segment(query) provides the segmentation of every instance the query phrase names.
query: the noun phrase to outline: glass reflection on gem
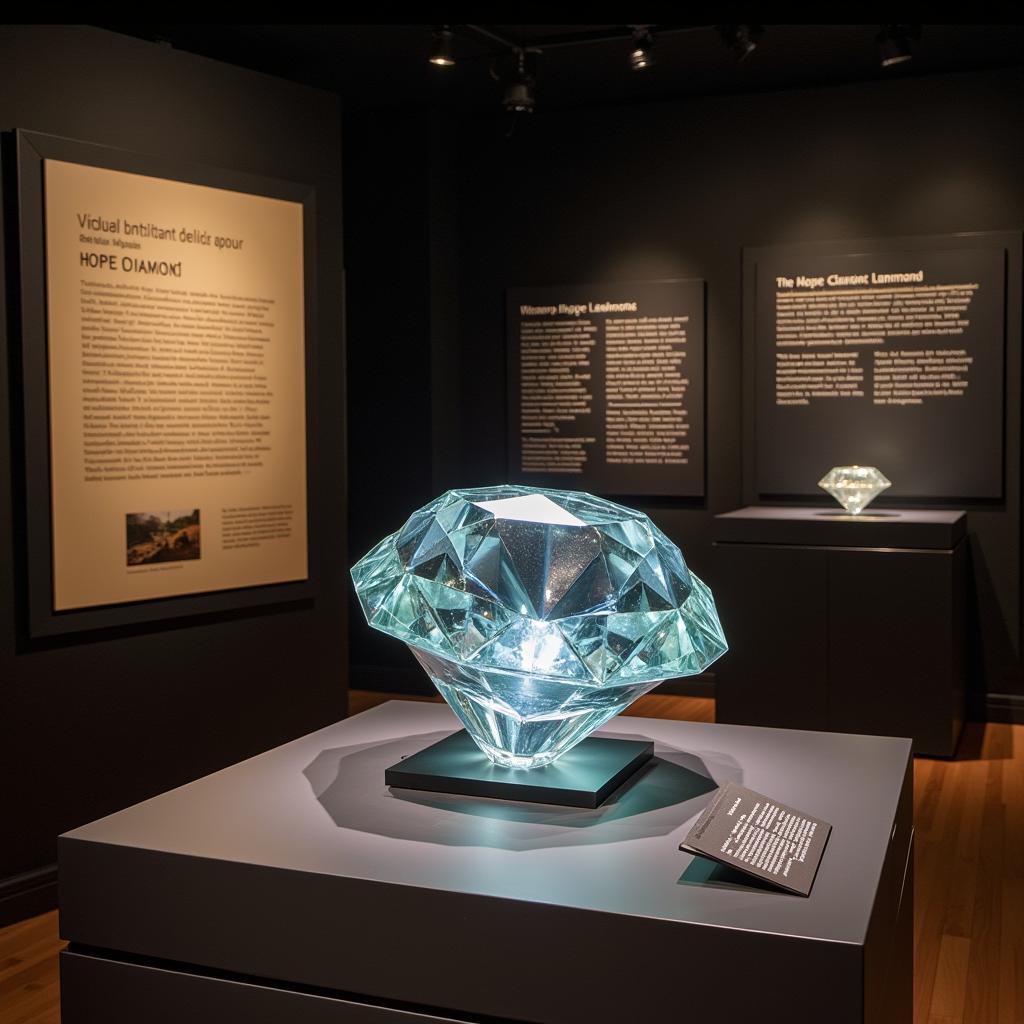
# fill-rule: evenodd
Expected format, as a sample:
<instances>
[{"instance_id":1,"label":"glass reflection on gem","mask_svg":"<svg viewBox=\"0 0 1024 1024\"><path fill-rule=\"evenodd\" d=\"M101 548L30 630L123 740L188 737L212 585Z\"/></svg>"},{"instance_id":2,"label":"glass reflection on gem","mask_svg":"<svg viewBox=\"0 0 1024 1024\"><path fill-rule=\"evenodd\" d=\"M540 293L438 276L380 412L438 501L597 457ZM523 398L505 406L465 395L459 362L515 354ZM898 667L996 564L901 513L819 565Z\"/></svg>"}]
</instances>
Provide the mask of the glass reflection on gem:
<instances>
[{"instance_id":1,"label":"glass reflection on gem","mask_svg":"<svg viewBox=\"0 0 1024 1024\"><path fill-rule=\"evenodd\" d=\"M884 490L891 486L891 482L876 467L848 466L834 467L820 480L818 485L836 499L845 510L852 515L857 515Z\"/></svg>"},{"instance_id":2,"label":"glass reflection on gem","mask_svg":"<svg viewBox=\"0 0 1024 1024\"><path fill-rule=\"evenodd\" d=\"M644 514L585 493L507 485L449 491L412 515L401 530L386 537L351 569L358 597L370 625L405 642L482 751L497 764L525 770L549 764L664 679L699 673L728 649L710 589L688 569L680 551Z\"/></svg>"}]
</instances>

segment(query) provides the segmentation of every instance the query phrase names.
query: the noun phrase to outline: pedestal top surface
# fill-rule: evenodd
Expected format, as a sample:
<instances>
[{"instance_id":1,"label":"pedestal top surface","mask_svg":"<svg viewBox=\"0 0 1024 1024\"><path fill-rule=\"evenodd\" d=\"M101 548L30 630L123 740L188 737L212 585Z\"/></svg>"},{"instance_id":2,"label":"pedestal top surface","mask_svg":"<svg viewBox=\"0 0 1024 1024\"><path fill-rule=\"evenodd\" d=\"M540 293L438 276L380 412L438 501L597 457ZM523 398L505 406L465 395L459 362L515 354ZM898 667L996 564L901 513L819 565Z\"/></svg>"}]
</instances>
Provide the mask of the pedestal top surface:
<instances>
[{"instance_id":1,"label":"pedestal top surface","mask_svg":"<svg viewBox=\"0 0 1024 1024\"><path fill-rule=\"evenodd\" d=\"M598 731L602 735L653 739L655 760L597 809L587 810L389 789L384 785L384 768L457 730L459 723L446 705L393 701L75 830L62 837L64 843L97 843L323 875L709 925L853 943L863 942L885 855L890 845L910 751L909 740L619 717ZM832 823L833 829L810 898L775 891L677 849L717 786L733 780Z\"/></svg>"},{"instance_id":2,"label":"pedestal top surface","mask_svg":"<svg viewBox=\"0 0 1024 1024\"><path fill-rule=\"evenodd\" d=\"M903 524L954 525L966 516L963 510L914 509L898 509L872 506L857 515L850 514L837 505L827 507L815 506L749 506L717 515L715 519L744 519L822 522L868 522L892 524Z\"/></svg>"},{"instance_id":3,"label":"pedestal top surface","mask_svg":"<svg viewBox=\"0 0 1024 1024\"><path fill-rule=\"evenodd\" d=\"M933 509L898 509L872 506L857 515L851 515L839 506L774 506L765 505L742 508L714 516L714 538L716 542L784 544L823 546L925 549L952 549L966 534L967 517L965 511Z\"/></svg>"}]
</instances>

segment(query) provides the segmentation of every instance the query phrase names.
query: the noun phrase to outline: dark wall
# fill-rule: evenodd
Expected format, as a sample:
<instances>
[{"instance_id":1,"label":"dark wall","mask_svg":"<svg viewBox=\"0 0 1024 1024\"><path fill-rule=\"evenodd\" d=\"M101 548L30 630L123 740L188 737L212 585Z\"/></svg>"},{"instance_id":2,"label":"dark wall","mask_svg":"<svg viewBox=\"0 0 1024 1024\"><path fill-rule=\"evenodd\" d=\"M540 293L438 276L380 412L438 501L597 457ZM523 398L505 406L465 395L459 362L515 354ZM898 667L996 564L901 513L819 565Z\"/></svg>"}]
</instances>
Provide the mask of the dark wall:
<instances>
[{"instance_id":1,"label":"dark wall","mask_svg":"<svg viewBox=\"0 0 1024 1024\"><path fill-rule=\"evenodd\" d=\"M346 118L345 214L347 259L347 327L349 342L349 419L351 508L348 527L351 562L355 562L431 497L430 222L429 123L422 113L394 111L387 117L368 115ZM350 607L352 686L385 689L401 687L391 679L411 675L412 657L401 644L370 630L354 597Z\"/></svg>"},{"instance_id":2,"label":"dark wall","mask_svg":"<svg viewBox=\"0 0 1024 1024\"><path fill-rule=\"evenodd\" d=\"M349 543L352 563L438 493L459 484L460 371L458 309L457 123L443 112L409 109L357 115L346 119L345 200L349 393L350 494ZM350 602L352 687L428 693L434 689L403 644L369 629L356 599Z\"/></svg>"},{"instance_id":3,"label":"dark wall","mask_svg":"<svg viewBox=\"0 0 1024 1024\"><path fill-rule=\"evenodd\" d=\"M821 89L533 115L522 119L512 134L494 120L484 120L468 131L463 148L461 185L462 431L449 439L460 446L465 484L497 483L506 477L504 290L511 286L697 277L707 280L707 498L704 502L637 501L681 546L696 571L713 582L712 516L748 503L753 482L742 480L743 415L741 348L741 248L748 245L1020 228L1024 220L1024 133L1020 130L1024 80L1019 70L878 82ZM983 712L986 694L1024 695L1019 659L1021 624L1019 466L1006 475L1015 487L997 507L968 506L973 556L974 712ZM792 642L799 643L799 623L794 621ZM1019 379L1008 384L1017 396Z\"/></svg>"},{"instance_id":4,"label":"dark wall","mask_svg":"<svg viewBox=\"0 0 1024 1024\"><path fill-rule=\"evenodd\" d=\"M4 322L0 378L0 676L0 913L40 901L48 894L32 888L47 882L58 833L336 720L346 712L345 389L342 281L340 119L338 97L98 29L43 26L0 29L0 128L22 128L191 162L312 184L317 192L317 379L308 400L316 404L317 485L311 516L319 537L318 594L311 602L245 614L172 622L129 635L96 634L49 645L28 642L15 625L24 595L16 565L22 539L13 530L22 496L12 478L12 462L20 444L20 423L12 419L9 337ZM45 417L45 409L29 409L28 416Z\"/></svg>"}]
</instances>

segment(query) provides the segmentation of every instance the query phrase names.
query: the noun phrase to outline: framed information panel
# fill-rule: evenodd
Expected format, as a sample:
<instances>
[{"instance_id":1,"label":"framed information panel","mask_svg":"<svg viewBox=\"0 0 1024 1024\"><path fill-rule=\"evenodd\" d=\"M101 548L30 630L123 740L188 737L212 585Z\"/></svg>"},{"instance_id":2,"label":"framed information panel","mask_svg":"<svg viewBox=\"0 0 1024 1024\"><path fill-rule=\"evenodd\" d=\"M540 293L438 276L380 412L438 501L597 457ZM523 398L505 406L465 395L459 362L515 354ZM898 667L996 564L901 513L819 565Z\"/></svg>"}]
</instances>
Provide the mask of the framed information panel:
<instances>
[{"instance_id":1,"label":"framed information panel","mask_svg":"<svg viewBox=\"0 0 1024 1024\"><path fill-rule=\"evenodd\" d=\"M304 186L204 168L176 167L154 158L32 133L17 133L29 630L37 636L297 599L311 595L309 509L310 434L306 396L311 370L312 192Z\"/></svg>"},{"instance_id":2,"label":"framed information panel","mask_svg":"<svg viewBox=\"0 0 1024 1024\"><path fill-rule=\"evenodd\" d=\"M1004 491L1004 418L1008 260L1021 246L1016 233L987 233L873 241L764 247L745 250L745 354L753 363L755 480L757 495L820 495L816 482L835 464L876 465L893 483L886 496L925 499L1000 499Z\"/></svg>"},{"instance_id":3,"label":"framed information panel","mask_svg":"<svg viewBox=\"0 0 1024 1024\"><path fill-rule=\"evenodd\" d=\"M509 362L509 479L537 486L589 490L607 495L704 496L704 281L697 280L511 288L507 294L507 343Z\"/></svg>"}]
</instances>

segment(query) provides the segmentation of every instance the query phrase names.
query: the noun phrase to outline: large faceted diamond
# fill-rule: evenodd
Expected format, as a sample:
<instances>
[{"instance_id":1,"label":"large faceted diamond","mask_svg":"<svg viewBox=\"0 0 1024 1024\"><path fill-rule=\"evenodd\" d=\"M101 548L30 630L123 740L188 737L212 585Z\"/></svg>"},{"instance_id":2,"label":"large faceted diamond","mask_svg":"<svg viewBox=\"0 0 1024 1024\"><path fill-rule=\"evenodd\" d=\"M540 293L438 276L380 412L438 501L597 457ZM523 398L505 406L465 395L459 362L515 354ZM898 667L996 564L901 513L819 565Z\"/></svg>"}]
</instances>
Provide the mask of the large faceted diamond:
<instances>
[{"instance_id":1,"label":"large faceted diamond","mask_svg":"<svg viewBox=\"0 0 1024 1024\"><path fill-rule=\"evenodd\" d=\"M818 486L827 491L850 514L857 515L884 490L891 486L891 482L876 467L848 466L833 467L819 482Z\"/></svg>"},{"instance_id":2,"label":"large faceted diamond","mask_svg":"<svg viewBox=\"0 0 1024 1024\"><path fill-rule=\"evenodd\" d=\"M699 673L728 649L710 589L687 569L680 551L644 514L585 493L506 486L449 491L412 515L401 530L385 538L351 569L357 593L369 625L405 641L480 748L494 762L512 768L535 768L552 762L663 679Z\"/></svg>"}]
</instances>

